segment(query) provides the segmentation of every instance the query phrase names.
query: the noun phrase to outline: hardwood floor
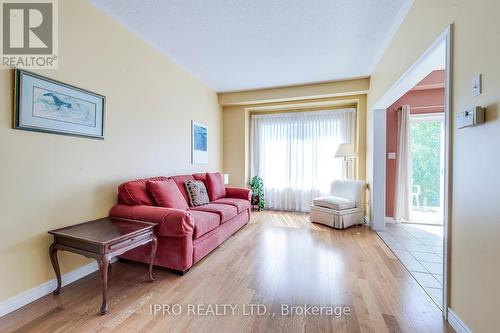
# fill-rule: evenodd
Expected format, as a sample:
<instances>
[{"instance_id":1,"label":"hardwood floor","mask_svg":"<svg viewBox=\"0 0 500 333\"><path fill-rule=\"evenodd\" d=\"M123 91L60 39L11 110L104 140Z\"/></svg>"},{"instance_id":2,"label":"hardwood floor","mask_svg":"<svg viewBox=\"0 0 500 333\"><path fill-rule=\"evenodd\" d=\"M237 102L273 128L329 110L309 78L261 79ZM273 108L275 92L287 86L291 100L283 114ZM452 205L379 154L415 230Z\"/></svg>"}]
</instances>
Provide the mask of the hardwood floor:
<instances>
[{"instance_id":1,"label":"hardwood floor","mask_svg":"<svg viewBox=\"0 0 500 333\"><path fill-rule=\"evenodd\" d=\"M379 237L367 227L354 227L341 231L309 223L307 215L276 212L253 213L251 222L181 277L161 268L155 268L156 282L148 283L147 265L118 262L112 265L109 280L109 313L103 317L98 314L100 299L99 275L95 273L63 288L59 296L48 295L0 319L0 332L261 332L454 332L442 319L440 311ZM282 315L282 304L295 305L335 306L334 310L351 311L346 315L298 315L300 308L292 315ZM218 312L222 314L222 304L236 304L234 316L228 305L226 315L208 315L188 313L197 304L204 304L204 309L219 304ZM259 309L268 311L264 315L250 314L249 304L261 304ZM161 311L154 315L155 303L157 307L170 306L170 315ZM180 310L173 304L179 304L182 313L174 315L172 311Z\"/></svg>"}]
</instances>

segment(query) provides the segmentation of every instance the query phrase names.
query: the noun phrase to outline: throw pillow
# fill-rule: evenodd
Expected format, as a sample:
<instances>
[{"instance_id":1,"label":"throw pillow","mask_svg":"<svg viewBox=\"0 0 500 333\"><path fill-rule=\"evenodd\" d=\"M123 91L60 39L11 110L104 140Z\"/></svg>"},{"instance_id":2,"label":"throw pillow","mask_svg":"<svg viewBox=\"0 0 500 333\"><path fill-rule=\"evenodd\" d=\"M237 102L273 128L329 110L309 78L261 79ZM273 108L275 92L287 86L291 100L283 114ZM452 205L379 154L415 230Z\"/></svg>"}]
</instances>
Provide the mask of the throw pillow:
<instances>
[{"instance_id":1,"label":"throw pillow","mask_svg":"<svg viewBox=\"0 0 500 333\"><path fill-rule=\"evenodd\" d=\"M165 177L160 177L155 177L144 179L140 179L126 182L122 184L118 187L118 194L120 203L123 203L127 205L143 205L154 206L155 204L154 200L149 194L146 184L147 181L162 181L168 179Z\"/></svg>"},{"instance_id":2,"label":"throw pillow","mask_svg":"<svg viewBox=\"0 0 500 333\"><path fill-rule=\"evenodd\" d=\"M208 195L207 190L203 182L201 181L186 180L185 185L188 195L190 202L190 206L194 207L197 206L204 205L209 203L209 199Z\"/></svg>"},{"instance_id":3,"label":"throw pillow","mask_svg":"<svg viewBox=\"0 0 500 333\"><path fill-rule=\"evenodd\" d=\"M211 201L213 201L226 197L226 191L225 186L223 180L222 174L218 172L214 173L207 173L206 176L206 182L209 195Z\"/></svg>"},{"instance_id":4,"label":"throw pillow","mask_svg":"<svg viewBox=\"0 0 500 333\"><path fill-rule=\"evenodd\" d=\"M179 190L185 199L185 201L189 203L189 197L186 190L185 183L186 180L195 180L192 175L179 175L177 176L173 176L168 178L171 179L176 183Z\"/></svg>"},{"instance_id":5,"label":"throw pillow","mask_svg":"<svg viewBox=\"0 0 500 333\"><path fill-rule=\"evenodd\" d=\"M163 207L180 209L185 210L189 209L187 203L176 184L173 180L169 179L163 181L147 181L146 186L149 192L158 206Z\"/></svg>"}]
</instances>

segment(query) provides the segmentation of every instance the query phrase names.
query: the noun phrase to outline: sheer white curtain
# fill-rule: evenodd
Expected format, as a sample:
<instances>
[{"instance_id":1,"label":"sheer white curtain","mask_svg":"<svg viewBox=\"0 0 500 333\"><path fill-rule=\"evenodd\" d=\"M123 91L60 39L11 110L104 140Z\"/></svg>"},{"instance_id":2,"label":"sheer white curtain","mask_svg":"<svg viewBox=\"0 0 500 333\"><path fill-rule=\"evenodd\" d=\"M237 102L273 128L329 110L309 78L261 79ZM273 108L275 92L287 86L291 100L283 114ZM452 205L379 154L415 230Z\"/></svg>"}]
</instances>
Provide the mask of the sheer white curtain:
<instances>
[{"instance_id":1,"label":"sheer white curtain","mask_svg":"<svg viewBox=\"0 0 500 333\"><path fill-rule=\"evenodd\" d=\"M395 196L394 219L398 224L404 220L410 220L411 196L411 190L412 168L410 149L410 106L403 106L401 110L398 113L398 155L396 163L396 183Z\"/></svg>"},{"instance_id":2,"label":"sheer white curtain","mask_svg":"<svg viewBox=\"0 0 500 333\"><path fill-rule=\"evenodd\" d=\"M266 207L270 209L308 212L313 198L329 193L330 184L333 179L342 178L342 160L333 158L337 148L340 143L354 143L355 121L356 113L355 109L299 112L259 115L252 115L251 131L252 153L252 176L257 175L263 178L265 189Z\"/></svg>"}]
</instances>

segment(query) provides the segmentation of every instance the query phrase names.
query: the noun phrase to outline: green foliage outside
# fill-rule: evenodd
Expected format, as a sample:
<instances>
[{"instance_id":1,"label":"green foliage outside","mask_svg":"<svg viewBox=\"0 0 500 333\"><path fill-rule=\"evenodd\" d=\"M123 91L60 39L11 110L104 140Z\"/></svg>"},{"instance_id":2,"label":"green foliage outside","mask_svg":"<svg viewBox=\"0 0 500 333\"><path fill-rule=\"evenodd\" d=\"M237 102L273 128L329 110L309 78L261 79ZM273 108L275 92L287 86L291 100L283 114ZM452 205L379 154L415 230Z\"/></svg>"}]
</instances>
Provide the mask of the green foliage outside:
<instances>
[{"instance_id":1,"label":"green foliage outside","mask_svg":"<svg viewBox=\"0 0 500 333\"><path fill-rule=\"evenodd\" d=\"M441 123L437 121L431 122L416 122L411 124L411 152L413 168L413 185L420 185L421 189L420 196L420 205L425 206L437 207L440 206L440 153L441 147L440 143L441 137ZM415 198L412 205L416 205Z\"/></svg>"}]
</instances>

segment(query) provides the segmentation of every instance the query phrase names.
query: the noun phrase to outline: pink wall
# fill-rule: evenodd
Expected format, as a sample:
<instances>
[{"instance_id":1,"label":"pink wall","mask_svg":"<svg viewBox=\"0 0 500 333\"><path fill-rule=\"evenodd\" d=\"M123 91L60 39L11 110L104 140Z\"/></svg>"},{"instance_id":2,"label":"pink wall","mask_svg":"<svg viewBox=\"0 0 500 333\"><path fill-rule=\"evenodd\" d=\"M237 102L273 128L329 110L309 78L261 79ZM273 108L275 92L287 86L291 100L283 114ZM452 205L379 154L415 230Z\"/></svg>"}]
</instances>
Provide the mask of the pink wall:
<instances>
[{"instance_id":1,"label":"pink wall","mask_svg":"<svg viewBox=\"0 0 500 333\"><path fill-rule=\"evenodd\" d=\"M410 105L411 114L445 112L443 107L425 109L411 110L411 107L434 105L444 105L444 85L435 82L441 77L444 83L444 71L437 71L432 73L418 84L416 87L404 95L397 101L387 109L386 148L386 152L396 152L396 158L398 157L397 142L397 114L396 109L403 105ZM394 203L396 168L396 160L389 160L386 155L386 217L393 217Z\"/></svg>"}]
</instances>

